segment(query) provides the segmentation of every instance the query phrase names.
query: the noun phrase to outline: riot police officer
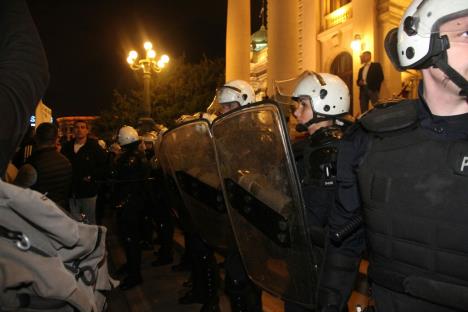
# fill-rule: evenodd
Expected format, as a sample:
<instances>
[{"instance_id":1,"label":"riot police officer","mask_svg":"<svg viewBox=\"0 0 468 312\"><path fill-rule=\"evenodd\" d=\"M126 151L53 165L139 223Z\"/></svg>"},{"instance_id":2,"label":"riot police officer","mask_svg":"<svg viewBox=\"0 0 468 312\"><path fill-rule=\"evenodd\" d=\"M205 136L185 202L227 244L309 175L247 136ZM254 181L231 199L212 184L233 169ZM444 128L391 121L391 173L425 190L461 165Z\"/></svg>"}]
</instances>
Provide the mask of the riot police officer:
<instances>
[{"instance_id":1,"label":"riot police officer","mask_svg":"<svg viewBox=\"0 0 468 312\"><path fill-rule=\"evenodd\" d=\"M350 103L350 95L346 84L337 76L330 74L309 72L299 82L291 98L296 102L295 109L293 114L298 122L296 128L297 132L308 132L308 137L295 143L293 149L301 181L303 194L307 207L308 221L311 225L320 226L326 225L328 212L334 200L334 193L335 187L337 142L342 138L344 122L340 118L348 114Z\"/></svg>"},{"instance_id":2,"label":"riot police officer","mask_svg":"<svg viewBox=\"0 0 468 312\"><path fill-rule=\"evenodd\" d=\"M144 151L147 158L149 160L153 158L155 154L155 150L154 148L156 143L157 137L157 133L154 131L150 131L145 133L142 135L142 147L144 147Z\"/></svg>"},{"instance_id":3,"label":"riot police officer","mask_svg":"<svg viewBox=\"0 0 468 312\"><path fill-rule=\"evenodd\" d=\"M384 41L387 53L397 69L422 69L423 80L419 90L419 99L380 106L366 114L342 141L338 158L338 193L337 204L330 214L330 236L335 238L328 249L319 296L321 311L340 311L346 307L361 255L367 242L370 263L368 273L372 286L375 308L378 312L397 311L468 311L468 250L463 239L468 233L468 196L466 190L468 179L468 81L468 2L464 0L443 1L433 0L414 0L407 10L398 29L391 30ZM362 227L356 227L361 217L364 221ZM341 232L348 235L334 235Z\"/></svg>"},{"instance_id":4,"label":"riot police officer","mask_svg":"<svg viewBox=\"0 0 468 312\"><path fill-rule=\"evenodd\" d=\"M338 145L343 135L343 127L345 123L339 119L348 114L350 103L350 95L346 84L337 76L325 73L306 72L300 80L293 93L292 98L296 103L293 115L298 123L295 129L299 132L307 132L309 136L293 144L293 151L299 175L306 210L305 211L306 222L310 232L313 246L317 246L313 252L322 258L324 243L324 228L327 224L328 214L335 200L336 184L336 161ZM307 311L304 307L285 301L285 311Z\"/></svg>"},{"instance_id":5,"label":"riot police officer","mask_svg":"<svg viewBox=\"0 0 468 312\"><path fill-rule=\"evenodd\" d=\"M204 304L201 311L219 311L218 300L219 273L214 256L213 247L208 245L197 233L191 233L188 240L190 251L192 255L192 273L193 289L180 299L181 303L201 302ZM231 305L231 311L261 311L261 292L250 280L245 271L236 245L234 241L229 241L225 262L225 269L226 273L225 282L225 290L230 299ZM214 100L210 107L211 113L226 113L237 108L255 102L255 94L253 89L247 82L240 80L234 80L227 83L218 89ZM203 118L210 120L203 113Z\"/></svg>"},{"instance_id":6,"label":"riot police officer","mask_svg":"<svg viewBox=\"0 0 468 312\"><path fill-rule=\"evenodd\" d=\"M160 266L172 263L173 259L173 245L174 223L170 209L171 203L167 195L172 191L166 186L166 178L161 167L160 150L160 146L163 134L167 131L167 128L162 125L158 125L159 133L153 133L155 140L151 140L152 152L153 156L151 160L151 175L153 179L151 185L150 195L153 206L151 210L151 215L155 225L155 230L157 234L157 240L160 245L159 251L153 253L158 257L152 262L152 266Z\"/></svg>"},{"instance_id":7,"label":"riot police officer","mask_svg":"<svg viewBox=\"0 0 468 312\"><path fill-rule=\"evenodd\" d=\"M251 281L246 272L241 259L236 243L233 241L226 257L225 266L226 275L225 278L225 290L230 299L231 311L236 312L246 311L251 312L262 311L261 290ZM216 95L215 102L219 103L220 113L225 114L232 110L246 105L255 102L255 92L250 84L242 80L233 80L228 82L218 89ZM217 107L213 103L212 107Z\"/></svg>"},{"instance_id":8,"label":"riot police officer","mask_svg":"<svg viewBox=\"0 0 468 312\"><path fill-rule=\"evenodd\" d=\"M125 126L120 129L118 136L118 141L123 151L116 161L115 167L116 191L118 207L118 227L123 242L127 262L125 266L127 275L120 287L123 291L134 287L142 282L141 272L140 268L141 262L140 229L142 218L142 213L144 206L144 190L143 186L149 174L149 164L144 153L139 147L140 142L138 134L136 130L129 126Z\"/></svg>"},{"instance_id":9,"label":"riot police officer","mask_svg":"<svg viewBox=\"0 0 468 312\"><path fill-rule=\"evenodd\" d=\"M146 189L146 195L144 208L143 213L143 221L141 227L141 234L140 243L143 250L153 250L153 235L154 231L153 218L153 214L156 209L158 203L154 195L155 195L157 188L155 176L152 174L154 173L151 169L150 179L148 179L144 185ZM154 145L156 141L157 135L155 131L151 131L144 133L141 137L140 149L143 151L149 163L151 163L151 160L154 156Z\"/></svg>"}]
</instances>

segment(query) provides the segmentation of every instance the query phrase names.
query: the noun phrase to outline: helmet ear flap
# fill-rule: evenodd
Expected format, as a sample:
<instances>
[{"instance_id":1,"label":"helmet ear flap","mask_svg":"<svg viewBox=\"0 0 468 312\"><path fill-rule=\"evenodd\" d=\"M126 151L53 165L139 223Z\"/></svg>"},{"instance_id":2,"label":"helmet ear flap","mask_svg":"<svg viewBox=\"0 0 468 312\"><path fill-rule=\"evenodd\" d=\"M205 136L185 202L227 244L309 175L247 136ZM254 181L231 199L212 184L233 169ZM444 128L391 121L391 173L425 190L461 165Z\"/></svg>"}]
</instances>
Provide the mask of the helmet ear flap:
<instances>
[{"instance_id":1,"label":"helmet ear flap","mask_svg":"<svg viewBox=\"0 0 468 312\"><path fill-rule=\"evenodd\" d=\"M397 70L401 71L405 70L401 67L399 60L398 52L397 48L398 36L398 28L393 28L393 29L389 31L385 38L384 44L387 55L394 66Z\"/></svg>"}]
</instances>

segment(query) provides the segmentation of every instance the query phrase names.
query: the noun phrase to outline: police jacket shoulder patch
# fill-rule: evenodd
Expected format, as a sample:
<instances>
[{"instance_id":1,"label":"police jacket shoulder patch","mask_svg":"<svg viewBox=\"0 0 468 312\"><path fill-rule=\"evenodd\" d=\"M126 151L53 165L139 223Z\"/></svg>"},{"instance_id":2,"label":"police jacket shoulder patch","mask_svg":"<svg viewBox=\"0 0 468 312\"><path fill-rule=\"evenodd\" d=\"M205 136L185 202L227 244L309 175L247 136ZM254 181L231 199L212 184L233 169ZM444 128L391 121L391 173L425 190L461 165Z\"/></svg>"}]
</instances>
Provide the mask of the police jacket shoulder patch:
<instances>
[{"instance_id":1,"label":"police jacket shoulder patch","mask_svg":"<svg viewBox=\"0 0 468 312\"><path fill-rule=\"evenodd\" d=\"M383 103L376 105L374 109L370 110L359 119L359 123L368 131L378 133L383 133L396 131L410 128L416 124L418 120L417 100L401 100L403 101Z\"/></svg>"}]
</instances>

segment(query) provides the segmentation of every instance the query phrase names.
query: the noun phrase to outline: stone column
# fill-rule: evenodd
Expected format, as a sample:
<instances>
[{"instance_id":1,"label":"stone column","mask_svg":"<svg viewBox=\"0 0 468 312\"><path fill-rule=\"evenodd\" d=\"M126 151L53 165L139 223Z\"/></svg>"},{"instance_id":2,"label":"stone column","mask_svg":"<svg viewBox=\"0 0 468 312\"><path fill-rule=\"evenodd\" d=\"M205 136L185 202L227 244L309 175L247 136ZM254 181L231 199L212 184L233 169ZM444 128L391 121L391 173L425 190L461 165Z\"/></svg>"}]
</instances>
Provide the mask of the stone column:
<instances>
[{"instance_id":1,"label":"stone column","mask_svg":"<svg viewBox=\"0 0 468 312\"><path fill-rule=\"evenodd\" d=\"M301 50L302 58L301 71L308 70L321 71L319 60L320 60L320 45L317 39L317 34L320 33L320 2L315 0L302 0L302 20L301 24L302 28L301 33L301 42L302 52Z\"/></svg>"},{"instance_id":2,"label":"stone column","mask_svg":"<svg viewBox=\"0 0 468 312\"><path fill-rule=\"evenodd\" d=\"M267 12L268 20L267 26L268 30L268 65L267 69L268 75L268 85L267 93L270 97L275 93L274 88L274 81L287 79L298 75L299 68L298 59L299 50L298 33L298 0L268 0L268 8Z\"/></svg>"},{"instance_id":3,"label":"stone column","mask_svg":"<svg viewBox=\"0 0 468 312\"><path fill-rule=\"evenodd\" d=\"M228 0L227 20L226 41L226 81L237 79L241 79L250 82L250 40L251 36L250 15L250 0Z\"/></svg>"}]
</instances>

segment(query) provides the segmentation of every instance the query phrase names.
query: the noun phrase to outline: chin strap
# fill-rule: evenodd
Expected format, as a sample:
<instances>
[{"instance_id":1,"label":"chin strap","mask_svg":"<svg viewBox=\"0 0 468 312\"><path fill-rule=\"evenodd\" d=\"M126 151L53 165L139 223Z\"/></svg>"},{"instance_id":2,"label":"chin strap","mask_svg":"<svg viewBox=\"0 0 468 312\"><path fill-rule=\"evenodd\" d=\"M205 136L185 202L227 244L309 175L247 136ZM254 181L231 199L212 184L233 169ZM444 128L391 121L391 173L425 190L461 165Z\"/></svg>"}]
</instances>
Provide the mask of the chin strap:
<instances>
[{"instance_id":1,"label":"chin strap","mask_svg":"<svg viewBox=\"0 0 468 312\"><path fill-rule=\"evenodd\" d=\"M309 127L313 124L316 123L329 120L335 120L336 116L333 117L331 116L318 115L317 113L313 113L318 116L311 119L305 123L298 123L295 128L297 132L307 132Z\"/></svg>"},{"instance_id":2,"label":"chin strap","mask_svg":"<svg viewBox=\"0 0 468 312\"><path fill-rule=\"evenodd\" d=\"M438 68L442 70L450 79L452 81L459 87L461 88L459 95L462 96L467 97L468 95L468 81L454 69L449 65L447 61L446 52L445 52L436 57L434 61L434 65Z\"/></svg>"},{"instance_id":3,"label":"chin strap","mask_svg":"<svg viewBox=\"0 0 468 312\"><path fill-rule=\"evenodd\" d=\"M308 127L312 125L312 124L316 122L316 118L313 118L308 121L309 122L303 123L298 123L295 128L297 132L306 132L308 131Z\"/></svg>"}]
</instances>

